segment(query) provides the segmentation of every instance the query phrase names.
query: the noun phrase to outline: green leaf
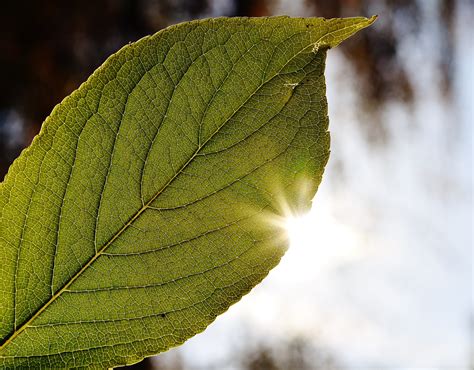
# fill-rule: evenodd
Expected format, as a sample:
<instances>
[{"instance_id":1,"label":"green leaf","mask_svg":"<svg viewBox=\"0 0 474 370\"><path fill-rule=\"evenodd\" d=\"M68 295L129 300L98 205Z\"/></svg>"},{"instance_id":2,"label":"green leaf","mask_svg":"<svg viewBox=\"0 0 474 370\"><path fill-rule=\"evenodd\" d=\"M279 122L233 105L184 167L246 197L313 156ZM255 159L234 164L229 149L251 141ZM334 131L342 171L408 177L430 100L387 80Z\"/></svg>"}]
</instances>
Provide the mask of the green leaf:
<instances>
[{"instance_id":1,"label":"green leaf","mask_svg":"<svg viewBox=\"0 0 474 370\"><path fill-rule=\"evenodd\" d=\"M202 330L264 278L279 261L288 243L280 221L288 211L298 212L309 208L330 152L324 74L326 51L373 22L374 18L331 19L272 17L268 18L220 18L178 24L127 46L109 58L86 82L55 108L31 146L15 161L0 188L0 367L5 368L36 368L107 367L128 364L180 344Z\"/></svg>"}]
</instances>

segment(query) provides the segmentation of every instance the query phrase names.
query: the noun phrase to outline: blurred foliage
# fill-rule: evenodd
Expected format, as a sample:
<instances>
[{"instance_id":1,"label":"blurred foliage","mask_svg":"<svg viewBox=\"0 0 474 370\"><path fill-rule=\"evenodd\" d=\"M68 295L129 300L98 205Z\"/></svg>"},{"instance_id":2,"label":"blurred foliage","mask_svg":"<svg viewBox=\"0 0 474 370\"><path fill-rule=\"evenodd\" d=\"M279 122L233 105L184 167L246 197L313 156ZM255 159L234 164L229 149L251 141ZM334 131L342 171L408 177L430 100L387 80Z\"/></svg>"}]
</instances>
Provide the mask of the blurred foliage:
<instances>
[{"instance_id":1,"label":"blurred foliage","mask_svg":"<svg viewBox=\"0 0 474 370\"><path fill-rule=\"evenodd\" d=\"M308 339L295 337L284 341L275 341L271 345L267 342L258 342L243 348L241 351L235 351L227 358L218 364L214 364L211 368L206 368L201 370L223 370L229 368L243 370L339 370L343 369L333 356L324 349L315 347ZM171 357L169 353L164 356L160 356L152 360L148 359L138 364L128 367L128 369L139 370L186 370L185 363L179 351L173 351ZM192 370L202 369L194 367L190 364ZM244 343L250 338L243 338Z\"/></svg>"},{"instance_id":2,"label":"blurred foliage","mask_svg":"<svg viewBox=\"0 0 474 370\"><path fill-rule=\"evenodd\" d=\"M308 341L302 338L296 338L287 342L278 344L273 348L268 347L268 344L264 343L247 353L243 354L241 362L243 370L285 370L289 369L306 370L337 370L342 369L334 358L323 350L312 346Z\"/></svg>"},{"instance_id":3,"label":"blurred foliage","mask_svg":"<svg viewBox=\"0 0 474 370\"><path fill-rule=\"evenodd\" d=\"M379 115L380 108L384 109L384 103L393 101L408 105L414 103L414 91L416 83L408 73L403 54L402 44L405 38L419 36L423 13L419 6L423 1L405 0L305 0L309 7L314 10L315 15L329 18L362 15L380 14L381 18L369 32L364 32L341 47L348 60L354 66L362 94L362 111L368 112L371 119L365 120L368 141L386 143L387 139L387 132L382 119ZM450 99L452 89L454 32L453 28L455 0L440 0L439 4L443 33L439 45L441 61L438 67L441 80L441 88L446 98Z\"/></svg>"}]
</instances>

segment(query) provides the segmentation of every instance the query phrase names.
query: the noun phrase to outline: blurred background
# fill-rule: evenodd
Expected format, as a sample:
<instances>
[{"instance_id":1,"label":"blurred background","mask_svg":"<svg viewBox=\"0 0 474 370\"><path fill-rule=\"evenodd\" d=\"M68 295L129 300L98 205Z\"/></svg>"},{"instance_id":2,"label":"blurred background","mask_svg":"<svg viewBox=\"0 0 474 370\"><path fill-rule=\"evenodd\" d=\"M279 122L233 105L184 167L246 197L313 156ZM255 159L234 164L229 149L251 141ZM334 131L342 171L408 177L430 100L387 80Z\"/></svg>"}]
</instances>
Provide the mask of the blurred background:
<instances>
[{"instance_id":1,"label":"blurred background","mask_svg":"<svg viewBox=\"0 0 474 370\"><path fill-rule=\"evenodd\" d=\"M473 33L474 2L469 0L180 0L99 0L93 1L3 1L0 23L0 180L22 149L28 145L53 107L83 82L109 55L125 44L174 23L204 17L277 15L338 17L379 14L376 24L329 52L326 72L332 136L332 155L311 213L290 222L291 248L278 267L273 270L265 281L202 333L180 347L131 367L136 369L203 370L450 369L474 369L474 335L472 255L473 167L472 163L474 66Z\"/></svg>"}]
</instances>

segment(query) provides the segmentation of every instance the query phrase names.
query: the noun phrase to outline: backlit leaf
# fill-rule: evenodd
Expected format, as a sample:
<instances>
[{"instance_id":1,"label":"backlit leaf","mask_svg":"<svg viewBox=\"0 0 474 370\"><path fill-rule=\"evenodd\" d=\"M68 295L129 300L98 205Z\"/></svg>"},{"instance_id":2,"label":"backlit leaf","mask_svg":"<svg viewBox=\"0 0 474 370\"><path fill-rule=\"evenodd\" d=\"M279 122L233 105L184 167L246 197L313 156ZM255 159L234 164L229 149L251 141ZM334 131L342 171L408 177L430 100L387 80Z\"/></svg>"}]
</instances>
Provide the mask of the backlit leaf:
<instances>
[{"instance_id":1,"label":"backlit leaf","mask_svg":"<svg viewBox=\"0 0 474 370\"><path fill-rule=\"evenodd\" d=\"M35 368L108 367L131 363L179 344L205 329L214 319L261 281L280 260L288 243L280 221L290 212L301 212L310 206L330 152L324 74L326 51L373 22L374 18L333 19L273 17L269 18L225 18L196 21L175 25L127 46L112 56L80 87L55 108L31 146L15 161L0 188L0 367L5 368Z\"/></svg>"}]
</instances>

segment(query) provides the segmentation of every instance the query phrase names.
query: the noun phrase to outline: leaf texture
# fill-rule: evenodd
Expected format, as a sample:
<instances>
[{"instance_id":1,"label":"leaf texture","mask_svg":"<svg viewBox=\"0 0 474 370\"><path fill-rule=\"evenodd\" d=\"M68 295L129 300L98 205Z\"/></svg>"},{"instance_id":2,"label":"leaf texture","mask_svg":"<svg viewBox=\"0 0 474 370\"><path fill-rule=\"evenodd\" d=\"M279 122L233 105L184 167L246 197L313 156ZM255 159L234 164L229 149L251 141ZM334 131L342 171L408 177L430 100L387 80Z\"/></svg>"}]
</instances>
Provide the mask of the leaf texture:
<instances>
[{"instance_id":1,"label":"leaf texture","mask_svg":"<svg viewBox=\"0 0 474 370\"><path fill-rule=\"evenodd\" d=\"M87 81L54 109L30 147L15 161L0 188L0 367L5 368L101 368L128 364L177 345L201 331L264 278L283 256L288 241L275 220L288 208L297 211L309 208L329 155L329 138L324 76L326 50L373 22L374 18L331 19L272 17L268 18L217 18L175 25L127 46L109 58Z\"/></svg>"}]
</instances>

